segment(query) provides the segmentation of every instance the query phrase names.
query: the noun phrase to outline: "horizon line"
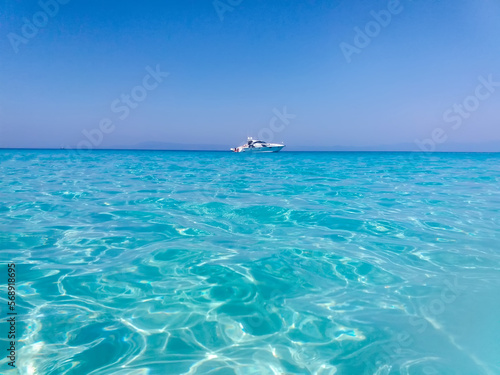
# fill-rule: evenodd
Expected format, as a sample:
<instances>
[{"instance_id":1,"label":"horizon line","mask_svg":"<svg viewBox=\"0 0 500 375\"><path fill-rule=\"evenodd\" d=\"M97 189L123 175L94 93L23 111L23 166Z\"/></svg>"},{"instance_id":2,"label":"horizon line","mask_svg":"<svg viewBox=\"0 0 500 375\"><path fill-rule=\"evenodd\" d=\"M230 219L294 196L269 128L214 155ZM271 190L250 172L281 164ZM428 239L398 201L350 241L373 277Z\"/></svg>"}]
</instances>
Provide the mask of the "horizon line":
<instances>
[{"instance_id":1,"label":"horizon line","mask_svg":"<svg viewBox=\"0 0 500 375\"><path fill-rule=\"evenodd\" d=\"M60 151L75 151L79 152L106 151L129 151L164 152L219 152L236 153L230 150L215 150L193 149L145 149L137 148L139 149L129 148L97 148L89 149L67 148L46 148L24 147L0 147L0 150L37 150ZM441 151L437 150L433 151L413 150L414 151L406 150L296 150L294 151L284 150L280 153L315 153L313 152L333 153L352 153L356 152L363 153L408 153L429 154L442 153L440 154L455 153L469 153L492 154L498 154L500 151ZM267 154L279 153L280 152L263 152Z\"/></svg>"}]
</instances>

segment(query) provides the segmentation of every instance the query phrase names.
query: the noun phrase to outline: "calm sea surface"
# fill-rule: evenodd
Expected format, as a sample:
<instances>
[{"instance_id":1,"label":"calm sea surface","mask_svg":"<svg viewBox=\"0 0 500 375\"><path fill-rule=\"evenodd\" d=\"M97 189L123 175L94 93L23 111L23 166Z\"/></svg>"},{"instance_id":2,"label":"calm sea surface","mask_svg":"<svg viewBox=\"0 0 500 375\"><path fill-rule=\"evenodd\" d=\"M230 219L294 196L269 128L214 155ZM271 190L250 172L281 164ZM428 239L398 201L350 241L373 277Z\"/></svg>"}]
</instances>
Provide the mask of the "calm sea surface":
<instances>
[{"instance_id":1,"label":"calm sea surface","mask_svg":"<svg viewBox=\"0 0 500 375\"><path fill-rule=\"evenodd\" d=\"M0 373L5 374L159 374L263 375L280 374L473 374L500 374L500 154L423 154L414 159L404 153L285 153L259 155L207 152L162 152L94 151L77 156L68 151L4 151L0 151L0 210L1 344ZM17 370L7 371L6 263L17 263Z\"/></svg>"}]
</instances>

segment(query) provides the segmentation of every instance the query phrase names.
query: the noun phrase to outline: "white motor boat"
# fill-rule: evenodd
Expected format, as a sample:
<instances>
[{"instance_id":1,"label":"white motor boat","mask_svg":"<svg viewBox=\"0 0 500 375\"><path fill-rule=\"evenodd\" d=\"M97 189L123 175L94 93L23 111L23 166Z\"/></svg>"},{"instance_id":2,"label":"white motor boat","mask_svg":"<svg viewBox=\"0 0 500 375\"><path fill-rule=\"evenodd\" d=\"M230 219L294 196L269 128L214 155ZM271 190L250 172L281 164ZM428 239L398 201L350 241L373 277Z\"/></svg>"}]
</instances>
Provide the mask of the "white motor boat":
<instances>
[{"instance_id":1,"label":"white motor boat","mask_svg":"<svg viewBox=\"0 0 500 375\"><path fill-rule=\"evenodd\" d=\"M235 148L231 148L231 151L238 152L277 152L286 146L283 144L275 143L271 143L259 140L255 140L254 141L252 137L248 137L247 143L241 146Z\"/></svg>"}]
</instances>

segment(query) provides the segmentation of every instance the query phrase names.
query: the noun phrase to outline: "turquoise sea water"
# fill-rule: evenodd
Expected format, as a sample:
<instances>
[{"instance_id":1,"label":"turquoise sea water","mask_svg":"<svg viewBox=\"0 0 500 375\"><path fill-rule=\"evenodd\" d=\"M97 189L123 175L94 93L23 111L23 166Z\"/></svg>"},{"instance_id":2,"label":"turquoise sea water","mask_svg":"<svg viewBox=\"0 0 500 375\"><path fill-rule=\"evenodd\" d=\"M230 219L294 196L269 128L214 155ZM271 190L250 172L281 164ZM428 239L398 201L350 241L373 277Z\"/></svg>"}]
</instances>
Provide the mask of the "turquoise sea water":
<instances>
[{"instance_id":1,"label":"turquoise sea water","mask_svg":"<svg viewBox=\"0 0 500 375\"><path fill-rule=\"evenodd\" d=\"M5 151L0 151L0 210L2 279L6 280L6 262L17 263L18 334L17 369L9 372L5 356L0 357L0 372L26 374L210 374L214 375L287 374L500 374L500 154L423 154L414 159L404 153L287 153L252 155L228 153L95 151L76 156L68 151ZM6 288L1 282L1 332L6 332ZM7 334L0 334L4 354Z\"/></svg>"}]
</instances>

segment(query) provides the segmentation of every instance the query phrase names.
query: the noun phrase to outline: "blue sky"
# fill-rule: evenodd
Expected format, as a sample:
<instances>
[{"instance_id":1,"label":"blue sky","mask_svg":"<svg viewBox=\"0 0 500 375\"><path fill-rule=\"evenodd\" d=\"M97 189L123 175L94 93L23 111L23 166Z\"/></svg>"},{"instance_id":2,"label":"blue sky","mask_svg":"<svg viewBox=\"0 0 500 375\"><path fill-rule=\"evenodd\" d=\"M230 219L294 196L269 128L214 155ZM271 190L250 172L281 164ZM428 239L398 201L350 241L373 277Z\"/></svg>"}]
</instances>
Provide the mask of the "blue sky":
<instances>
[{"instance_id":1,"label":"blue sky","mask_svg":"<svg viewBox=\"0 0 500 375\"><path fill-rule=\"evenodd\" d=\"M500 142L500 21L500 3L492 0L403 0L399 1L313 0L256 0L114 1L52 0L32 1L4 0L0 6L0 147L61 147L102 148L140 145L150 142L235 146L250 134L284 142L291 147L372 147L407 144L439 149L455 143Z\"/></svg>"}]
</instances>

